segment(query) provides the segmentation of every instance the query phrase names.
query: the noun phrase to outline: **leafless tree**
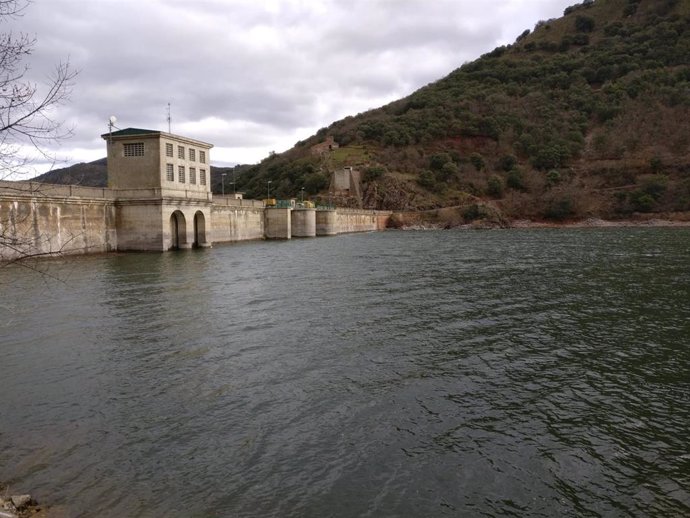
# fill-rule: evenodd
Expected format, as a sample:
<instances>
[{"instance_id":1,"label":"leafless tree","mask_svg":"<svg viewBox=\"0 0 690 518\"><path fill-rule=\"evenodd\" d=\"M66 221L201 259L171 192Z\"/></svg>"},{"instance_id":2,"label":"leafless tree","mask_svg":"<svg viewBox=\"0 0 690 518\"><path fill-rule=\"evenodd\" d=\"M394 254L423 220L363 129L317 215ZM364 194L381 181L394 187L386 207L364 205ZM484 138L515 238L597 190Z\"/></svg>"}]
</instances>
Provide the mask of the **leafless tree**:
<instances>
[{"instance_id":1,"label":"leafless tree","mask_svg":"<svg viewBox=\"0 0 690 518\"><path fill-rule=\"evenodd\" d=\"M40 85L28 78L28 60L36 43L36 38L24 33L2 32L0 36L0 193L17 190L26 192L28 187L14 188L11 183L2 180L16 179L25 173L31 161L37 156L41 157L41 161L54 162L55 160L47 150L47 145L65 138L72 132L54 117L54 109L68 99L76 73L68 61L57 64L45 83ZM3 205L0 199L0 252L4 250L15 259L36 255L45 255L45 250L39 253L28 244L35 242L36 237L16 232L18 214L9 215L8 211L3 211ZM21 16L31 0L0 0L0 25Z\"/></svg>"},{"instance_id":2,"label":"leafless tree","mask_svg":"<svg viewBox=\"0 0 690 518\"><path fill-rule=\"evenodd\" d=\"M30 159L21 149L28 145L43 157L48 158L44 145L67 137L71 132L52 116L52 110L68 99L76 72L70 66L68 61L58 63L41 90L36 83L27 79L28 66L25 61L31 55L37 39L27 34L16 35L11 33L0 33L0 161L1 179L6 179L10 174L22 172ZM0 24L11 18L19 17L28 4L28 0L0 0Z\"/></svg>"}]
</instances>

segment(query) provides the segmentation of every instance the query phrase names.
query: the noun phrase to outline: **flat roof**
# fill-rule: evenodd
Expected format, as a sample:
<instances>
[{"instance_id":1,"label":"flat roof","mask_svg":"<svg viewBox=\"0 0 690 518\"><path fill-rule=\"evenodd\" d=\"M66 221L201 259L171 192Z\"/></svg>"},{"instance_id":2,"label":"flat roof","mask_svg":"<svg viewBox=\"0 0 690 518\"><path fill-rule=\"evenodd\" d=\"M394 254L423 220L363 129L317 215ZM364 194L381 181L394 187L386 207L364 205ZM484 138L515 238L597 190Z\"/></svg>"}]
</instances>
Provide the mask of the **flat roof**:
<instances>
[{"instance_id":1,"label":"flat roof","mask_svg":"<svg viewBox=\"0 0 690 518\"><path fill-rule=\"evenodd\" d=\"M127 128L100 135L104 140L117 139L122 139L136 137L162 137L205 147L212 148L213 144L208 143L187 137L182 136L156 130L143 129L137 128Z\"/></svg>"}]
</instances>

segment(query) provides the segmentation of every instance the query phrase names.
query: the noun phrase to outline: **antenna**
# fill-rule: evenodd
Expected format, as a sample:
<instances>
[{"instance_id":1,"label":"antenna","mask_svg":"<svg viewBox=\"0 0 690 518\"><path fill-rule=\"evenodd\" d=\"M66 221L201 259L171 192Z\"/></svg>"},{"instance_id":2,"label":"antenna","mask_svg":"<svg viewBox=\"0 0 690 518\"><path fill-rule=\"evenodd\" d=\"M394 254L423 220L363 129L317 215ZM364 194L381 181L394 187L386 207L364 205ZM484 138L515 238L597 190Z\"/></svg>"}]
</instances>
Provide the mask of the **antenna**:
<instances>
[{"instance_id":1,"label":"antenna","mask_svg":"<svg viewBox=\"0 0 690 518\"><path fill-rule=\"evenodd\" d=\"M112 132L113 128L118 129L120 129L115 126L115 124L117 120L116 116L112 115L109 118L108 122L109 134L109 140L112 145Z\"/></svg>"},{"instance_id":2,"label":"antenna","mask_svg":"<svg viewBox=\"0 0 690 518\"><path fill-rule=\"evenodd\" d=\"M168 129L168 133L171 133L171 105L169 101L167 104L167 117Z\"/></svg>"}]
</instances>

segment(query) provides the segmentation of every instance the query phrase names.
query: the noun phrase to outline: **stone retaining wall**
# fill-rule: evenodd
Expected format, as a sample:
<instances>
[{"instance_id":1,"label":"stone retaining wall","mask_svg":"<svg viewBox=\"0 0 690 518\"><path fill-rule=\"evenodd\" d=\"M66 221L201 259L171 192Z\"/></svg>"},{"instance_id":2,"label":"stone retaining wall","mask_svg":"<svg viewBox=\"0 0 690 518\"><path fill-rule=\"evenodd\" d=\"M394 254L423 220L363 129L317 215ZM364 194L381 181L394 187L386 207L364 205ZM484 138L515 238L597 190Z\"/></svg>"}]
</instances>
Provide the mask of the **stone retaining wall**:
<instances>
[{"instance_id":1,"label":"stone retaining wall","mask_svg":"<svg viewBox=\"0 0 690 518\"><path fill-rule=\"evenodd\" d=\"M65 253L74 254L109 252L117 249L116 211L113 199L109 197L108 189L71 186L58 186L28 182L0 182L0 244L0 260L10 260L25 256L35 256Z\"/></svg>"}]
</instances>

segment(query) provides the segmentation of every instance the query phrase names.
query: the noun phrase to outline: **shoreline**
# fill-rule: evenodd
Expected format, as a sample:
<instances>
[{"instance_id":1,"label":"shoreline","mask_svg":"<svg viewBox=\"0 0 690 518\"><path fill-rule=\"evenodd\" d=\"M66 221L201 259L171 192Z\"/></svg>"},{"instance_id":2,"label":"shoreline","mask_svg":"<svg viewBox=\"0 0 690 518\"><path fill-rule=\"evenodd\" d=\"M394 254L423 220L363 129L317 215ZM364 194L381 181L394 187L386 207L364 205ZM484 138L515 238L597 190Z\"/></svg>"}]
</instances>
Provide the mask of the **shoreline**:
<instances>
[{"instance_id":1,"label":"shoreline","mask_svg":"<svg viewBox=\"0 0 690 518\"><path fill-rule=\"evenodd\" d=\"M608 220L597 218L589 218L584 220L557 222L546 222L527 220L517 220L512 222L508 228L610 228L633 227L690 227L690 221L655 218L640 220Z\"/></svg>"},{"instance_id":2,"label":"shoreline","mask_svg":"<svg viewBox=\"0 0 690 518\"><path fill-rule=\"evenodd\" d=\"M48 508L40 504L29 494L12 494L10 491L10 486L6 484L0 483L0 518L48 518Z\"/></svg>"},{"instance_id":3,"label":"shoreline","mask_svg":"<svg viewBox=\"0 0 690 518\"><path fill-rule=\"evenodd\" d=\"M685 228L690 227L690 220L682 220L659 218L642 219L608 220L597 218L589 218L582 220L576 220L559 222L522 219L505 222L499 222L487 220L478 220L468 223L442 222L444 221L431 222L403 223L398 226L389 227L392 229L407 230L451 230L456 229L467 230L517 229L604 228Z\"/></svg>"}]
</instances>

